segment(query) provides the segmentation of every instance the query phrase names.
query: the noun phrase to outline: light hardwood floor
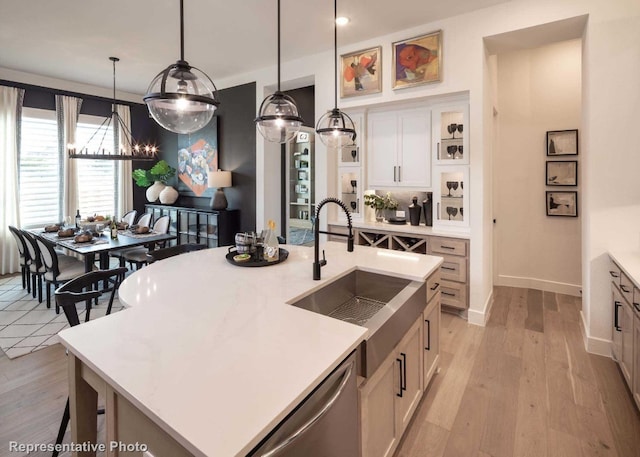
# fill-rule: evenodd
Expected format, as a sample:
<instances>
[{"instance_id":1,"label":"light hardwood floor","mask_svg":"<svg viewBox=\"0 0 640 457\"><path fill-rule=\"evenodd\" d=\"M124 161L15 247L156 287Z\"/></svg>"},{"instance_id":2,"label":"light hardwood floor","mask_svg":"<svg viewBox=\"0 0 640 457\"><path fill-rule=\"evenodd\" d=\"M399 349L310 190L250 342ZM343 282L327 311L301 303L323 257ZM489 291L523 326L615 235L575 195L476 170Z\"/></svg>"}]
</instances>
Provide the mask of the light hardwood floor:
<instances>
[{"instance_id":1,"label":"light hardwood floor","mask_svg":"<svg viewBox=\"0 0 640 457\"><path fill-rule=\"evenodd\" d=\"M525 289L495 287L495 304L486 328L470 325L458 317L442 313L441 371L434 379L396 453L396 457L566 457L581 456L640 457L640 415L634 406L617 366L611 359L587 354L584 349L579 324L579 300L572 297ZM0 456L17 457L21 454L8 452L9 441L47 443L54 442L67 395L67 363L64 350L59 344L13 360L0 353ZM30 456L50 455L42 453Z\"/></svg>"}]
</instances>

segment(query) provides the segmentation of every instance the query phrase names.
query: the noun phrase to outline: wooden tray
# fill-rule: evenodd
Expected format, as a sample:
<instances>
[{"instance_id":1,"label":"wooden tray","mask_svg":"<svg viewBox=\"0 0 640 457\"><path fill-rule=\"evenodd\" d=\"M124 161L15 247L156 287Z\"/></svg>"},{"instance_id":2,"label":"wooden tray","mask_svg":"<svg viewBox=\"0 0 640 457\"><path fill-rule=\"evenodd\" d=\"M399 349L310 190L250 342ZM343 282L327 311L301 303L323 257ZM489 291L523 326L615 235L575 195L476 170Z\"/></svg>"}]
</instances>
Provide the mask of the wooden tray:
<instances>
[{"instance_id":1,"label":"wooden tray","mask_svg":"<svg viewBox=\"0 0 640 457\"><path fill-rule=\"evenodd\" d=\"M238 254L234 246L231 246L226 257L227 261L232 264L237 266L246 267L261 267L275 265L284 261L288 258L289 252L283 248L279 248L279 259L276 261L269 262L263 259L257 260L251 259L247 261L241 262L237 262L232 258Z\"/></svg>"}]
</instances>

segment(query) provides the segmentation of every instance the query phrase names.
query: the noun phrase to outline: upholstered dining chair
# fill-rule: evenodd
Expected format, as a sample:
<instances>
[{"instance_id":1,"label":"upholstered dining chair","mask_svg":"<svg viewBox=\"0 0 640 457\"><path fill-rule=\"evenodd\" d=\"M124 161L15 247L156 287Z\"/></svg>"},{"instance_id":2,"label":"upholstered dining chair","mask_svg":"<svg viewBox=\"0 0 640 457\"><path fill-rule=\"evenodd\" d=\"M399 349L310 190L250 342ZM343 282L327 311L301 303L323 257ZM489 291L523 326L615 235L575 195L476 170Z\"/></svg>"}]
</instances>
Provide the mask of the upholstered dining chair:
<instances>
[{"instance_id":1,"label":"upholstered dining chair","mask_svg":"<svg viewBox=\"0 0 640 457\"><path fill-rule=\"evenodd\" d=\"M123 215L121 218L121 222L125 223L128 227L129 226L133 225L137 214L137 210L131 210Z\"/></svg>"},{"instance_id":2,"label":"upholstered dining chair","mask_svg":"<svg viewBox=\"0 0 640 457\"><path fill-rule=\"evenodd\" d=\"M29 272L31 276L31 289L32 297L36 298L36 291L38 298L38 302L42 304L42 280L46 271L42 263L41 254L34 235L25 230L21 230L21 233L25 242L30 260L29 263Z\"/></svg>"},{"instance_id":3,"label":"upholstered dining chair","mask_svg":"<svg viewBox=\"0 0 640 457\"><path fill-rule=\"evenodd\" d=\"M119 267L125 267L124 253L128 251L137 249L139 248L126 248L124 249L111 251L108 256L119 259ZM135 224L139 227L150 227L151 222L153 214L149 213L145 213L140 216L138 220ZM134 225L132 221L132 223L128 225ZM124 221L124 215L123 218Z\"/></svg>"},{"instance_id":4,"label":"upholstered dining chair","mask_svg":"<svg viewBox=\"0 0 640 457\"><path fill-rule=\"evenodd\" d=\"M187 243L186 244L182 244L165 248L162 248L151 251L148 254L148 263L152 263L161 260L171 257L190 252L193 252L209 248L208 246L203 244Z\"/></svg>"},{"instance_id":5,"label":"upholstered dining chair","mask_svg":"<svg viewBox=\"0 0 640 457\"><path fill-rule=\"evenodd\" d=\"M36 237L36 242L40 252L42 263L45 269L44 278L46 283L45 287L46 291L47 307L51 308L51 286L57 286L77 277L85 273L85 263L77 258L69 256L60 256L54 249L53 245L44 241L40 238ZM59 307L56 303L56 313L59 313Z\"/></svg>"},{"instance_id":6,"label":"upholstered dining chair","mask_svg":"<svg viewBox=\"0 0 640 457\"><path fill-rule=\"evenodd\" d=\"M150 213L143 213L139 218L136 223L139 227L149 227L151 226L152 218L153 215Z\"/></svg>"},{"instance_id":7,"label":"upholstered dining chair","mask_svg":"<svg viewBox=\"0 0 640 457\"><path fill-rule=\"evenodd\" d=\"M151 252L149 248L145 247L137 247L139 248L134 248L124 251L122 255L124 261L129 262L132 269L135 264L136 270L140 268L140 267L149 263L149 259L148 254ZM152 229L155 234L166 234L168 231L170 223L170 219L169 215L164 215L157 219L154 224ZM159 245L164 243L158 243Z\"/></svg>"},{"instance_id":8,"label":"upholstered dining chair","mask_svg":"<svg viewBox=\"0 0 640 457\"><path fill-rule=\"evenodd\" d=\"M8 226L9 229L16 242L19 253L19 264L21 269L22 285L23 289L27 289L28 292L31 292L31 279L29 268L31 259L29 253L25 240L20 230L13 226Z\"/></svg>"},{"instance_id":9,"label":"upholstered dining chair","mask_svg":"<svg viewBox=\"0 0 640 457\"><path fill-rule=\"evenodd\" d=\"M107 315L111 313L113 303L116 291L118 289L122 275L126 272L126 269L118 268L109 270L96 270L81 275L65 283L55 291L55 295L56 307L62 308L69 324L72 327L80 324L79 314L76 305L84 301L86 305L85 323L89 320L91 308L91 301L101 296L104 291L98 290L98 284L105 281L113 283L109 299L109 303L105 314ZM69 399L68 397L56 441L57 445L61 444L70 419L70 410ZM58 457L58 451L53 450L53 457ZM104 414L104 409L98 411L99 414Z\"/></svg>"}]
</instances>

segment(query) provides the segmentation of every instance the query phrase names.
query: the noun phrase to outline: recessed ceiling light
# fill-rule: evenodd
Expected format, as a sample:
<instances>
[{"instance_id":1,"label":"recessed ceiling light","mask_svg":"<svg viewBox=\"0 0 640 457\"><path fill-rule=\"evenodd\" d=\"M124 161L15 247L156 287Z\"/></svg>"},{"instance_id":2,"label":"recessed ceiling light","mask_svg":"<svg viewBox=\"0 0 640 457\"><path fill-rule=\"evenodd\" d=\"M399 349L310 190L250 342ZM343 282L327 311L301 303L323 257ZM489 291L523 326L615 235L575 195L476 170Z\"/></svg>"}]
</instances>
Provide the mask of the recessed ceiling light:
<instances>
[{"instance_id":1,"label":"recessed ceiling light","mask_svg":"<svg viewBox=\"0 0 640 457\"><path fill-rule=\"evenodd\" d=\"M347 17L339 17L337 18L336 19L336 24L339 26L343 26L349 23L350 21L351 20Z\"/></svg>"}]
</instances>

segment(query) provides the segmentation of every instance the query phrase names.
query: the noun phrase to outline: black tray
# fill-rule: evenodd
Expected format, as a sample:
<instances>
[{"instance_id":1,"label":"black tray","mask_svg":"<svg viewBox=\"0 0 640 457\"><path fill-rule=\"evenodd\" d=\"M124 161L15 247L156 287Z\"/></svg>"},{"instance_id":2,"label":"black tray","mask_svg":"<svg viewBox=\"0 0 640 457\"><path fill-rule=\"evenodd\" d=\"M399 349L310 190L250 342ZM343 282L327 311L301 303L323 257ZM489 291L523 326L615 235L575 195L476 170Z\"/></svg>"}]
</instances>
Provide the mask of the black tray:
<instances>
[{"instance_id":1,"label":"black tray","mask_svg":"<svg viewBox=\"0 0 640 457\"><path fill-rule=\"evenodd\" d=\"M262 267L266 266L275 265L282 262L286 260L289 254L289 252L283 248L279 248L279 259L276 261L269 262L263 259L258 260L252 259L242 262L237 262L232 258L238 253L234 247L230 247L226 258L228 262L234 265L244 267Z\"/></svg>"}]
</instances>

